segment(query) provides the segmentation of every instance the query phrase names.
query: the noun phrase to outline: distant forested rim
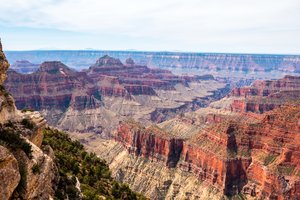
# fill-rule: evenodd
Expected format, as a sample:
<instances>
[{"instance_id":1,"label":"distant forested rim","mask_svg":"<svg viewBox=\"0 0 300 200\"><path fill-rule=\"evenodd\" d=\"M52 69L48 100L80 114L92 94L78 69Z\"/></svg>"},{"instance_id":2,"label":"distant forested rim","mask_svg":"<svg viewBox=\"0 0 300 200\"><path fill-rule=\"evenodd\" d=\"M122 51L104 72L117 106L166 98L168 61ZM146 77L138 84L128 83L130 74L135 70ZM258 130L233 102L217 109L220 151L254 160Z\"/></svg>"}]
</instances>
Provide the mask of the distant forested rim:
<instances>
[{"instance_id":1,"label":"distant forested rim","mask_svg":"<svg viewBox=\"0 0 300 200\"><path fill-rule=\"evenodd\" d=\"M65 133L54 129L46 128L44 131L44 137L43 144L45 149L47 149L47 145L50 145L54 151L56 159L55 161L59 171L60 180L55 195L55 199L79 199L81 195L83 199L91 200L104 199L126 199L131 200L146 199L145 197L130 190L130 188L125 184L118 183L111 177L111 173L108 166L105 161L99 158L93 153L87 152L79 141L73 140ZM82 194L79 191L76 186L79 180Z\"/></svg>"},{"instance_id":2,"label":"distant forested rim","mask_svg":"<svg viewBox=\"0 0 300 200\"><path fill-rule=\"evenodd\" d=\"M58 60L73 68L80 69L89 67L100 57L107 55L117 58L124 62L127 58L131 58L138 64L158 67L195 68L215 70L250 71L269 71L274 70L300 73L300 55L289 55L255 54L241 54L219 53L199 53L177 52L153 52L131 51L100 51L82 50L76 51L64 50L60 51L52 50L47 50L45 51L7 51L6 54L8 59L11 64L15 64L15 62L22 60L26 60L36 64L39 64L45 61L49 61Z\"/></svg>"}]
</instances>

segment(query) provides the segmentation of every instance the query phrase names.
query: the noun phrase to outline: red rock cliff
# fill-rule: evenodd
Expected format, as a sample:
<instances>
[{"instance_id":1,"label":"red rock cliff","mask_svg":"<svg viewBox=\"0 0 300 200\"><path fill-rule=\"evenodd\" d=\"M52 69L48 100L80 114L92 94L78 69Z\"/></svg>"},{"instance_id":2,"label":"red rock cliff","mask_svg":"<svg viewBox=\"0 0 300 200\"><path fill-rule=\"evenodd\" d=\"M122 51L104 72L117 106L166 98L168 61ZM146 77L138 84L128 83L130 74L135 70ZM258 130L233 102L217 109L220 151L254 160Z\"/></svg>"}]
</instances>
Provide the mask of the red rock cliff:
<instances>
[{"instance_id":1,"label":"red rock cliff","mask_svg":"<svg viewBox=\"0 0 300 200\"><path fill-rule=\"evenodd\" d=\"M130 153L153 160L159 160L165 162L168 167L177 167L184 171L194 174L200 181L204 181L223 192L226 196L232 196L236 194L242 194L258 198L283 199L296 199L300 198L299 184L300 180L299 174L300 170L300 103L289 103L264 114L254 114L240 113L224 118L218 118L218 120L212 120L210 114L205 126L199 133L189 138L184 139L158 128L149 127L145 128L132 122L121 124L115 134L115 139L124 145Z\"/></svg>"},{"instance_id":2,"label":"red rock cliff","mask_svg":"<svg viewBox=\"0 0 300 200\"><path fill-rule=\"evenodd\" d=\"M262 113L279 107L286 102L300 99L300 77L294 76L286 76L282 79L276 80L262 81L258 81L254 82L252 86L248 87L240 88L234 88L229 96L234 99L231 107L232 111L243 112L255 112ZM237 97L239 99L235 99Z\"/></svg>"}]
</instances>

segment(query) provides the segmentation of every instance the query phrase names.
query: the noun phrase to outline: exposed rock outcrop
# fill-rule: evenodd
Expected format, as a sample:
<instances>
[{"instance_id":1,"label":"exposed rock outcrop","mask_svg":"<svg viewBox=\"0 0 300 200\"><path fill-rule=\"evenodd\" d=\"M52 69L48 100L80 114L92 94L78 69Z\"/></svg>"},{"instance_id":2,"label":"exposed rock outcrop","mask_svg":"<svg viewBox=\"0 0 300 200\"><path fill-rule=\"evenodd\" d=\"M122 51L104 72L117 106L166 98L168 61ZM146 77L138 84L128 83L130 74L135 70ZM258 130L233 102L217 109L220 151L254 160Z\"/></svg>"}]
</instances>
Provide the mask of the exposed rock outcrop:
<instances>
[{"instance_id":1,"label":"exposed rock outcrop","mask_svg":"<svg viewBox=\"0 0 300 200\"><path fill-rule=\"evenodd\" d=\"M0 100L1 104L0 113L0 180L0 198L4 200L7 199L50 199L54 197L55 189L58 178L58 172L55 164L53 155L48 155L40 149L41 148L43 137L42 129L45 127L46 123L44 119L39 113L33 112L21 112L16 109L14 99L6 91L3 86L3 83L6 77L6 72L9 65L2 50L2 46L0 41L0 75L1 79L0 84L1 89L0 94Z\"/></svg>"},{"instance_id":2,"label":"exposed rock outcrop","mask_svg":"<svg viewBox=\"0 0 300 200\"><path fill-rule=\"evenodd\" d=\"M4 81L6 80L7 76L6 72L9 67L9 64L3 52L1 40L0 41L0 67L1 65L0 72L0 85L3 85Z\"/></svg>"},{"instance_id":3,"label":"exposed rock outcrop","mask_svg":"<svg viewBox=\"0 0 300 200\"><path fill-rule=\"evenodd\" d=\"M18 161L8 149L2 146L0 146L0 161L1 165L0 170L0 181L1 179L0 186L0 195L1 199L5 200L10 198L18 185L21 177L19 171Z\"/></svg>"}]
</instances>

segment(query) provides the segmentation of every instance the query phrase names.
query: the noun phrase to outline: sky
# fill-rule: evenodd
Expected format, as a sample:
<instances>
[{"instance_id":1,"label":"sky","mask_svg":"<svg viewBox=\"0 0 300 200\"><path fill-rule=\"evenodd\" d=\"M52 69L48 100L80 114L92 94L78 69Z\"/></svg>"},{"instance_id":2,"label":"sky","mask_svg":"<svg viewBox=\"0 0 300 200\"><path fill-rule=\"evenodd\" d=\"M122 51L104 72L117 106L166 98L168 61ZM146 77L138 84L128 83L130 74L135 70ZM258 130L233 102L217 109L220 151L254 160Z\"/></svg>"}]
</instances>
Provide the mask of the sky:
<instances>
[{"instance_id":1,"label":"sky","mask_svg":"<svg viewBox=\"0 0 300 200\"><path fill-rule=\"evenodd\" d=\"M146 0L39 0L0 0L0 35L5 50L34 50L63 49L77 50L81 49L167 51L208 52L293 54L300 54L300 0Z\"/></svg>"}]
</instances>

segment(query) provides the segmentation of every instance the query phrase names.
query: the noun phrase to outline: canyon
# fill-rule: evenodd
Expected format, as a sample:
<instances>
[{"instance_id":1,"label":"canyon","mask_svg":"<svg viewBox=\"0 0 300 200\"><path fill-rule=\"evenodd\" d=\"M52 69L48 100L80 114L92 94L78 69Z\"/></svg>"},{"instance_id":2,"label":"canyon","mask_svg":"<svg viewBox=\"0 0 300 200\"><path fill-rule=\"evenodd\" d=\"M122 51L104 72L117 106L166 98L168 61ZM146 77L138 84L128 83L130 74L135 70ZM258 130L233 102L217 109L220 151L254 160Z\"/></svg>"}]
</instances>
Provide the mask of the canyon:
<instances>
[{"instance_id":1,"label":"canyon","mask_svg":"<svg viewBox=\"0 0 300 200\"><path fill-rule=\"evenodd\" d=\"M58 61L50 61L42 63L36 72L29 74L22 74L12 70L8 70L8 78L4 85L15 98L16 106L20 109L31 109L39 111L47 119L48 123L61 129L73 132L92 132L100 134L104 137L109 137L110 131L116 128L119 122L129 118L137 120L145 124L164 121L181 113L193 110L208 105L209 103L226 95L230 89L230 85L223 80L216 80L212 75L179 76L173 74L167 70L150 68L135 64L132 59L127 59L124 64L119 60L108 56L104 56L99 59L88 69L78 72L70 68Z\"/></svg>"},{"instance_id":2,"label":"canyon","mask_svg":"<svg viewBox=\"0 0 300 200\"><path fill-rule=\"evenodd\" d=\"M300 76L294 75L299 73L299 56L277 55L204 54L159 52L54 51L36 52L8 52L10 59L27 60L34 63L43 63L33 72L24 74L8 69L8 76L4 87L14 96L17 108L23 109L23 113L30 113L31 109L39 111L47 120L50 125L69 132L68 134L82 143L90 152L94 152L108 163L115 180L128 184L133 190L141 193L151 199L242 199L300 199L300 134ZM167 70L171 68L200 70L202 74L187 75L182 72L180 76ZM262 80L265 76L271 80ZM105 54L114 55L116 59ZM73 70L83 67L81 71ZM3 73L3 82L6 77Z\"/></svg>"},{"instance_id":3,"label":"canyon","mask_svg":"<svg viewBox=\"0 0 300 200\"><path fill-rule=\"evenodd\" d=\"M215 199L228 198L261 199L300 199L299 155L300 109L299 99L300 91L300 77L292 76L286 76L280 80L256 81L250 87L236 88L225 97L218 101L213 102L207 107L183 114L155 125L146 126L134 120L130 120L120 123L118 129L113 132L114 141L103 140L96 138L92 135L73 135L77 138L86 143L87 147L108 161L116 179L127 183L135 190L143 193L152 199ZM252 101L260 104L253 105L247 103ZM237 99L241 103L236 103Z\"/></svg>"}]
</instances>

